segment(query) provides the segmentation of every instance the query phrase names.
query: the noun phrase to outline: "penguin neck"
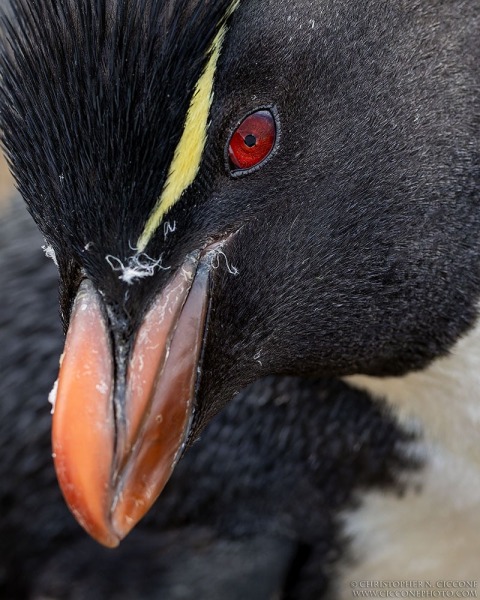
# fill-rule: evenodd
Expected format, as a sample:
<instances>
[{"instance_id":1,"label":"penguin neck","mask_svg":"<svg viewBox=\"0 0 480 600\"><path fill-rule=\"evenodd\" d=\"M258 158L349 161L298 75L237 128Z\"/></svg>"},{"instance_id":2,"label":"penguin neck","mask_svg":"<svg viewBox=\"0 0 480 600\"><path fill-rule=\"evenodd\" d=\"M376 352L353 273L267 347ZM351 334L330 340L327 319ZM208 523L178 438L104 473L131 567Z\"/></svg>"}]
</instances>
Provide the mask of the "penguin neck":
<instances>
[{"instance_id":1,"label":"penguin neck","mask_svg":"<svg viewBox=\"0 0 480 600\"><path fill-rule=\"evenodd\" d=\"M339 597L344 597L350 581L365 579L477 579L480 544L477 533L480 507L480 445L478 441L480 426L480 324L478 324L454 346L447 357L438 359L423 371L396 378L381 378L358 376L348 378L349 383L366 391L374 397L385 399L402 424L409 429L414 424L419 440L408 449L422 461L422 467L407 477L406 493L400 496L374 491L363 494L360 507L344 514L344 533L351 541L351 553L356 565L342 565L338 581Z\"/></svg>"},{"instance_id":2,"label":"penguin neck","mask_svg":"<svg viewBox=\"0 0 480 600\"><path fill-rule=\"evenodd\" d=\"M451 350L447 356L437 359L426 369L400 377L383 378L358 375L347 378L347 382L368 392L374 397L385 399L403 424L410 426L414 424L421 428L421 436L429 446L443 449L456 457L461 458L480 469L480 445L478 441L480 426L480 319L476 324Z\"/></svg>"}]
</instances>

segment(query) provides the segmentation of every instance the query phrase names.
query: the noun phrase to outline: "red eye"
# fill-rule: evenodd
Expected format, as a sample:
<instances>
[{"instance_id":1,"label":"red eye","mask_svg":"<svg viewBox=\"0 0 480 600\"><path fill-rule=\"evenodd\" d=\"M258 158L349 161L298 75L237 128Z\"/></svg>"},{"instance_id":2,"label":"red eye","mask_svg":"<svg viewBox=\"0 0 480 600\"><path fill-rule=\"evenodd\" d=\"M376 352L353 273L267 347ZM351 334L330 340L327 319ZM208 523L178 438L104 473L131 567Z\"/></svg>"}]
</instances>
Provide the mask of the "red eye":
<instances>
[{"instance_id":1,"label":"red eye","mask_svg":"<svg viewBox=\"0 0 480 600\"><path fill-rule=\"evenodd\" d=\"M229 152L229 158L235 170L248 170L259 164L268 157L274 146L276 138L276 125L275 120L271 112L267 110L260 110L246 117L234 133L230 141L228 152Z\"/></svg>"}]
</instances>

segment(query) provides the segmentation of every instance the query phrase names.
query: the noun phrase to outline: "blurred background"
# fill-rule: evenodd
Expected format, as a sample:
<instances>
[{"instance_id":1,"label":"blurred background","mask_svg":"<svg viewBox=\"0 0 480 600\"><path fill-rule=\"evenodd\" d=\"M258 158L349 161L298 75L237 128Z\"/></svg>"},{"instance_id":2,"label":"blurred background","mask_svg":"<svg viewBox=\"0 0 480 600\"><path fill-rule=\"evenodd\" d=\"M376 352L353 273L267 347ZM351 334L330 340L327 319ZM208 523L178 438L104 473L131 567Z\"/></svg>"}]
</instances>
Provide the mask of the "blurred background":
<instances>
[{"instance_id":1,"label":"blurred background","mask_svg":"<svg viewBox=\"0 0 480 600\"><path fill-rule=\"evenodd\" d=\"M2 154L0 152L0 206L2 209L8 201L14 191L13 181L10 174L5 160L4 159Z\"/></svg>"}]
</instances>

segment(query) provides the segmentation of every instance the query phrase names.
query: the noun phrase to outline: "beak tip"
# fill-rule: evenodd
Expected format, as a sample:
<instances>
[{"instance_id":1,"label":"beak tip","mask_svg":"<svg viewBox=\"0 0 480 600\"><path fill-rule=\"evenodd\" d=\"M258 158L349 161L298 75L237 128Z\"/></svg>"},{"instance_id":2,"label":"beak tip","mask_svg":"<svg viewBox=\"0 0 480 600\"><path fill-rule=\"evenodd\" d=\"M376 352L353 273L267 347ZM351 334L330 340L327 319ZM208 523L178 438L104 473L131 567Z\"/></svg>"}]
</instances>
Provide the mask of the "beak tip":
<instances>
[{"instance_id":1,"label":"beak tip","mask_svg":"<svg viewBox=\"0 0 480 600\"><path fill-rule=\"evenodd\" d=\"M112 537L97 539L97 543L98 542L105 547L111 549L113 549L117 548L122 540L112 535Z\"/></svg>"},{"instance_id":2,"label":"beak tip","mask_svg":"<svg viewBox=\"0 0 480 600\"><path fill-rule=\"evenodd\" d=\"M78 509L70 504L69 500L66 497L66 502L75 518L85 531L98 543L107 548L117 548L126 535L126 533L123 535L116 530L111 521L105 518L99 521L92 521L87 515L79 513Z\"/></svg>"},{"instance_id":3,"label":"beak tip","mask_svg":"<svg viewBox=\"0 0 480 600\"><path fill-rule=\"evenodd\" d=\"M105 519L104 522L96 524L96 526L86 524L82 519L77 517L77 519L88 534L96 541L103 546L110 549L117 548L129 532L130 531L118 531L111 519Z\"/></svg>"}]
</instances>

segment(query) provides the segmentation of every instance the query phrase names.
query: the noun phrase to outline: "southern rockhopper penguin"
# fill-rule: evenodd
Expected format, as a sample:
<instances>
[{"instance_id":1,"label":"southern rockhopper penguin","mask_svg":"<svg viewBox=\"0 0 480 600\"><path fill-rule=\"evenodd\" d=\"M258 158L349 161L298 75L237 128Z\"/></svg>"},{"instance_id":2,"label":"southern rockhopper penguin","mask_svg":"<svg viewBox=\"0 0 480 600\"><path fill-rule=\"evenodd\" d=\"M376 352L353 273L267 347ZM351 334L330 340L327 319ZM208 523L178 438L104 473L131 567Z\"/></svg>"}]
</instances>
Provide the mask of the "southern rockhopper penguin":
<instances>
[{"instance_id":1,"label":"southern rockhopper penguin","mask_svg":"<svg viewBox=\"0 0 480 600\"><path fill-rule=\"evenodd\" d=\"M330 380L344 378L391 402L404 418L418 417L420 441L405 454L405 463L419 449L424 466L412 478L421 490L404 498L371 494L360 510L344 518L344 530L365 553L344 577L437 576L474 577L480 548L473 525L480 503L480 451L474 442L479 412L469 387L476 376L475 327L480 286L479 249L480 144L479 45L480 5L474 0L428 4L367 2L177 1L61 0L57 2L13 0L2 49L1 125L4 145L20 190L59 268L61 312L68 337L54 394L53 453L61 489L75 516L89 533L106 546L116 546L153 505L181 455L224 406L226 411L205 431L206 440L247 435L246 427L220 427L235 406L239 415L253 397L255 424L262 431L261 397L274 407L277 386L286 385L285 401L322 436L332 414L346 428L343 411L326 410L345 394L368 412L379 410L362 393ZM365 426L365 437L348 438L351 461L365 444L376 461L377 483L392 481L392 459L402 480L396 442L409 438L383 414L384 427L391 427L392 445L379 459L372 430ZM466 552L456 567L447 552L452 538L432 544L448 518L461 515L466 534L453 544ZM335 452L329 443L314 452L309 444L304 459L321 473ZM350 492L376 480L358 468L347 481ZM312 438L286 420L284 444ZM329 514L345 507L346 498L336 503L333 484ZM427 530L425 559L416 519ZM363 530L380 527L383 537ZM314 413L306 397L316 399Z\"/></svg>"}]
</instances>

